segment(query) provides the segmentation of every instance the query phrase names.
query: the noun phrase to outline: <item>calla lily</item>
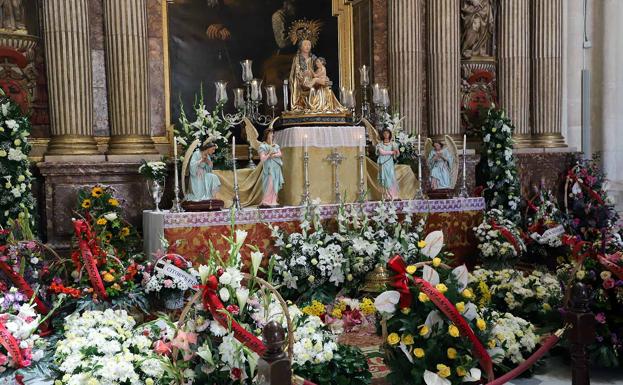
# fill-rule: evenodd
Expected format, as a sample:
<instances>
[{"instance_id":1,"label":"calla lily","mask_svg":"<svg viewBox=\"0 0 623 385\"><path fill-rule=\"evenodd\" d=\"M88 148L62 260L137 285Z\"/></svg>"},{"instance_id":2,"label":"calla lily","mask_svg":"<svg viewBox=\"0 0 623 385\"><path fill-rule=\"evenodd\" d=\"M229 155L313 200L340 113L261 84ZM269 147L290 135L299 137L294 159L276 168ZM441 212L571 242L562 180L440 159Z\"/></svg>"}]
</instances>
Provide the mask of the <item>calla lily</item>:
<instances>
[{"instance_id":1,"label":"calla lily","mask_svg":"<svg viewBox=\"0 0 623 385\"><path fill-rule=\"evenodd\" d=\"M204 283L206 282L210 274L210 269L205 265L200 265L197 270L201 279L201 282Z\"/></svg>"},{"instance_id":2,"label":"calla lily","mask_svg":"<svg viewBox=\"0 0 623 385\"><path fill-rule=\"evenodd\" d=\"M422 253L426 256L432 259L436 257L440 252L444 244L444 236L442 231L433 231L426 236L425 240L426 244L424 248L422 249Z\"/></svg>"},{"instance_id":3,"label":"calla lily","mask_svg":"<svg viewBox=\"0 0 623 385\"><path fill-rule=\"evenodd\" d=\"M475 382L480 380L481 378L481 370L478 368L471 368L469 372L463 379L463 382Z\"/></svg>"},{"instance_id":4,"label":"calla lily","mask_svg":"<svg viewBox=\"0 0 623 385\"><path fill-rule=\"evenodd\" d=\"M461 292L468 286L469 273L467 268L464 264L453 269L452 273L457 280L459 285L459 291L462 291Z\"/></svg>"},{"instance_id":5,"label":"calla lily","mask_svg":"<svg viewBox=\"0 0 623 385\"><path fill-rule=\"evenodd\" d=\"M429 313L425 321L425 325L432 331L434 327L439 327L443 326L443 320L440 315L439 311L434 310Z\"/></svg>"},{"instance_id":6,"label":"calla lily","mask_svg":"<svg viewBox=\"0 0 623 385\"><path fill-rule=\"evenodd\" d=\"M582 190L578 182L575 182L573 186L572 187L572 193L577 195L578 194L582 192Z\"/></svg>"},{"instance_id":7,"label":"calla lily","mask_svg":"<svg viewBox=\"0 0 623 385\"><path fill-rule=\"evenodd\" d=\"M441 377L437 374L433 372L426 370L425 371L423 377L426 385L451 385L450 381Z\"/></svg>"},{"instance_id":8,"label":"calla lily","mask_svg":"<svg viewBox=\"0 0 623 385\"><path fill-rule=\"evenodd\" d=\"M256 276L262 261L263 257L263 253L259 252L252 252L251 255L251 263L253 275Z\"/></svg>"},{"instance_id":9,"label":"calla lily","mask_svg":"<svg viewBox=\"0 0 623 385\"><path fill-rule=\"evenodd\" d=\"M405 344L401 342L399 346L402 351L405 355L410 363L413 364L414 362L412 355L409 351L409 350Z\"/></svg>"},{"instance_id":10,"label":"calla lily","mask_svg":"<svg viewBox=\"0 0 623 385\"><path fill-rule=\"evenodd\" d=\"M236 243L239 245L241 245L244 243L248 233L246 232L248 231L238 229L238 230L235 231L236 238L235 236Z\"/></svg>"},{"instance_id":11,"label":"calla lily","mask_svg":"<svg viewBox=\"0 0 623 385\"><path fill-rule=\"evenodd\" d=\"M396 306L399 302L400 298L400 293L397 291L387 291L382 293L375 299L374 303L375 307L379 312L389 314L393 314L396 310Z\"/></svg>"},{"instance_id":12,"label":"calla lily","mask_svg":"<svg viewBox=\"0 0 623 385\"><path fill-rule=\"evenodd\" d=\"M469 303L465 305L465 310L463 313L463 317L470 321L474 319L478 316L478 310L476 305L470 302Z\"/></svg>"},{"instance_id":13,"label":"calla lily","mask_svg":"<svg viewBox=\"0 0 623 385\"><path fill-rule=\"evenodd\" d=\"M242 311L247 302L249 294L249 290L246 288L240 288L236 290L236 298L237 298L240 309Z\"/></svg>"},{"instance_id":14,"label":"calla lily","mask_svg":"<svg viewBox=\"0 0 623 385\"><path fill-rule=\"evenodd\" d=\"M439 275L434 269L427 265L426 264L423 268L423 273L422 278L429 283L434 286L438 284L439 284L440 280Z\"/></svg>"}]
</instances>

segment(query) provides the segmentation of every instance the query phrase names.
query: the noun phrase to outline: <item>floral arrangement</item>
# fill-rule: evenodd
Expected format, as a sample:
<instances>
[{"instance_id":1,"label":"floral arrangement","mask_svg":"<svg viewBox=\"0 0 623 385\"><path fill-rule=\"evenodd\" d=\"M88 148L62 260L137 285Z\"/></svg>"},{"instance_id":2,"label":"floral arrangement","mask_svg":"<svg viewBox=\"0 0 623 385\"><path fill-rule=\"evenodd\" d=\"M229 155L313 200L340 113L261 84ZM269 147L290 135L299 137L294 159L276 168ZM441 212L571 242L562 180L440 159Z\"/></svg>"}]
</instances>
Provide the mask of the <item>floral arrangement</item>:
<instances>
[{"instance_id":1,"label":"floral arrangement","mask_svg":"<svg viewBox=\"0 0 623 385\"><path fill-rule=\"evenodd\" d=\"M489 377L492 373L492 363L485 347L496 349L497 341L491 338L491 323L486 314L481 311L475 303L479 300L468 286L468 272L464 265L453 270L432 268L430 262L407 265L398 255L387 264L396 274L393 285L397 289L384 292L376 298L375 305L383 318L381 326L386 322L386 354L385 361L392 370L388 378L392 384L402 384L407 383L433 385L442 384L446 385L480 381L482 372L479 365L486 371Z\"/></svg>"},{"instance_id":2,"label":"floral arrangement","mask_svg":"<svg viewBox=\"0 0 623 385\"><path fill-rule=\"evenodd\" d=\"M390 201L379 206L371 217L352 206L348 209L342 206L338 215L337 232L331 232L321 223L319 206L313 205L305 213L300 226L301 231L288 234L278 227L271 227L274 244L277 249L273 256L275 263L275 283L282 285L282 292L286 298L307 301L312 298L333 300L340 288L348 290L358 288L365 277L378 264L385 264L391 255L402 252L408 259L416 258L425 244L419 236L423 229L423 221L414 226L412 216L408 215L400 222L395 207Z\"/></svg>"},{"instance_id":3,"label":"floral arrangement","mask_svg":"<svg viewBox=\"0 0 623 385\"><path fill-rule=\"evenodd\" d=\"M598 156L591 160L578 160L574 166L567 172L567 208L570 216L569 220L572 233L580 236L583 241L592 243L599 247L605 246L610 252L623 249L623 244L617 224L619 217L612 198L608 196L608 183L605 175L601 170Z\"/></svg>"},{"instance_id":4,"label":"floral arrangement","mask_svg":"<svg viewBox=\"0 0 623 385\"><path fill-rule=\"evenodd\" d=\"M490 315L493 326L491 333L493 339L497 347L491 352L496 357L494 360L497 366L507 372L526 360L533 352L541 340L536 333L536 328L532 323L510 313L501 313L491 310Z\"/></svg>"},{"instance_id":5,"label":"floral arrangement","mask_svg":"<svg viewBox=\"0 0 623 385\"><path fill-rule=\"evenodd\" d=\"M13 375L19 374L16 370L23 370L28 368L44 357L44 351L46 347L46 341L41 338L37 331L38 327L42 323L41 316L37 315L33 306L27 303L22 303L17 313L4 313L0 314L0 330L8 334L3 334L6 343L0 344L0 373L10 373ZM11 350L7 350L7 345L11 346Z\"/></svg>"},{"instance_id":6,"label":"floral arrangement","mask_svg":"<svg viewBox=\"0 0 623 385\"><path fill-rule=\"evenodd\" d=\"M506 218L516 223L520 221L519 209L521 201L521 194L517 168L513 154L513 141L512 137L514 129L511 121L506 115L505 110L490 108L487 113L481 131L483 145L480 165L484 190L484 195L489 209L499 209Z\"/></svg>"},{"instance_id":7,"label":"floral arrangement","mask_svg":"<svg viewBox=\"0 0 623 385\"><path fill-rule=\"evenodd\" d=\"M167 164L163 161L152 161L148 162L143 160L140 165L138 170L139 174L143 175L146 179L155 181L159 183L164 184L167 174Z\"/></svg>"},{"instance_id":8,"label":"floral arrangement","mask_svg":"<svg viewBox=\"0 0 623 385\"><path fill-rule=\"evenodd\" d=\"M492 270L477 268L470 273L469 288L482 299L477 303L481 307L491 307L502 313L512 313L517 316L531 321L543 326L558 314L557 310L562 304L562 291L559 279L554 275L536 270L526 273L514 269Z\"/></svg>"},{"instance_id":9,"label":"floral arrangement","mask_svg":"<svg viewBox=\"0 0 623 385\"><path fill-rule=\"evenodd\" d=\"M517 262L520 257L526 250L526 246L522 239L520 230L516 225L516 223L506 218L501 210L495 209L491 209L485 213L483 221L478 227L474 228L475 235L479 242L478 247L483 265L501 267L512 265Z\"/></svg>"},{"instance_id":10,"label":"floral arrangement","mask_svg":"<svg viewBox=\"0 0 623 385\"><path fill-rule=\"evenodd\" d=\"M35 202L31 192L32 175L28 158L31 148L28 139L31 129L30 120L24 116L19 106L8 98L2 93L0 100L0 175L2 175L0 183L0 229L7 227L9 219L15 219L26 212L35 213ZM30 216L31 224L34 225L34 218Z\"/></svg>"},{"instance_id":11,"label":"floral arrangement","mask_svg":"<svg viewBox=\"0 0 623 385\"><path fill-rule=\"evenodd\" d=\"M200 91L199 96L195 98L194 109L195 120L191 122L185 112L183 104L180 108L181 113L179 120L180 126L176 127L174 131L183 150L185 152L196 139L200 140L200 142L211 142L217 144L217 150L211 157L216 169L230 168L232 164L231 153L229 139L232 134L230 130L231 126L226 120L222 118L224 107L223 103L218 103L212 112L208 111L204 101L203 86Z\"/></svg>"},{"instance_id":12,"label":"floral arrangement","mask_svg":"<svg viewBox=\"0 0 623 385\"><path fill-rule=\"evenodd\" d=\"M191 262L187 261L179 255L175 254L167 254L159 257L155 263L149 262L142 271L142 279L141 283L146 294L152 293L157 294L159 298L164 299L166 308L173 309L183 306L184 293L199 283L199 274L193 267ZM167 275L167 271L173 271Z\"/></svg>"},{"instance_id":13,"label":"floral arrangement","mask_svg":"<svg viewBox=\"0 0 623 385\"><path fill-rule=\"evenodd\" d=\"M381 120L383 125L392 132L393 138L397 144L400 152L400 154L396 160L398 164L404 164L411 165L414 161L418 159L418 154L417 150L418 146L417 140L419 139L415 135L405 132L402 127L402 121L405 119L398 113L392 113L394 114L385 113Z\"/></svg>"},{"instance_id":14,"label":"floral arrangement","mask_svg":"<svg viewBox=\"0 0 623 385\"><path fill-rule=\"evenodd\" d=\"M134 331L135 320L124 311L108 309L104 311L86 311L81 314L75 313L65 319L64 336L56 345L54 360L58 366L59 375L56 384L109 384L113 385L132 384L150 385L157 384L167 384L172 380L155 352L151 349L153 342L146 334Z\"/></svg>"},{"instance_id":15,"label":"floral arrangement","mask_svg":"<svg viewBox=\"0 0 623 385\"><path fill-rule=\"evenodd\" d=\"M527 201L528 208L527 223L528 236L537 243L552 248L556 248L562 246L562 238L564 234L564 214L559 210L551 191L546 192L542 189L537 189L535 196L531 199Z\"/></svg>"},{"instance_id":16,"label":"floral arrangement","mask_svg":"<svg viewBox=\"0 0 623 385\"><path fill-rule=\"evenodd\" d=\"M140 252L142 248L141 240L135 228L123 218L123 214L122 200L117 197L113 188L108 186L97 185L81 189L78 193L75 211L78 215L86 220L94 233L101 248L113 247L115 255L120 256L130 255Z\"/></svg>"},{"instance_id":17,"label":"floral arrangement","mask_svg":"<svg viewBox=\"0 0 623 385\"><path fill-rule=\"evenodd\" d=\"M307 315L320 317L327 326L335 333L350 332L364 328L370 325L374 325L376 321L376 311L373 300L367 297L361 299L357 299L345 297L338 297L334 303L326 305L317 300L312 300L310 304L301 308L302 312Z\"/></svg>"}]
</instances>

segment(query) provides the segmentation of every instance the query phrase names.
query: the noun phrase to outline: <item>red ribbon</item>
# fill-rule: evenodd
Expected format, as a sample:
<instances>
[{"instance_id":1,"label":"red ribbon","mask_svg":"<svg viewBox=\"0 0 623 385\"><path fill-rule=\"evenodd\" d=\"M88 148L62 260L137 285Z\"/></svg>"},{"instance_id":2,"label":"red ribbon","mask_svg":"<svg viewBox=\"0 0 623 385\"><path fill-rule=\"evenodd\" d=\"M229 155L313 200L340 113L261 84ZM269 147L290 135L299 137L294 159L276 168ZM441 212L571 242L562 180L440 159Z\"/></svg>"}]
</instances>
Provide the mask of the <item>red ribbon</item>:
<instances>
[{"instance_id":1,"label":"red ribbon","mask_svg":"<svg viewBox=\"0 0 623 385\"><path fill-rule=\"evenodd\" d=\"M0 344L7 350L8 354L12 357L15 362L18 369L24 367L24 360L20 349L19 344L10 332L6 328L4 325L4 322L0 321Z\"/></svg>"},{"instance_id":2,"label":"red ribbon","mask_svg":"<svg viewBox=\"0 0 623 385\"><path fill-rule=\"evenodd\" d=\"M513 234L506 228L497 224L493 219L490 223L493 229L499 231L502 235L513 247L516 251L518 256L521 254L521 249L517 240Z\"/></svg>"},{"instance_id":3,"label":"red ribbon","mask_svg":"<svg viewBox=\"0 0 623 385\"><path fill-rule=\"evenodd\" d=\"M595 190L588 186L577 176L570 170L568 175L569 179L573 181L578 183L580 187L584 190L594 199L601 205L605 203L601 197Z\"/></svg>"},{"instance_id":4,"label":"red ribbon","mask_svg":"<svg viewBox=\"0 0 623 385\"><path fill-rule=\"evenodd\" d=\"M231 324L231 329L233 330L235 338L258 355L262 356L266 348L262 341L242 327L233 319L227 316L224 312L224 306L217 293L218 283L216 276L211 276L203 288L203 303L205 308L209 310L215 320L219 322L223 327L228 328L229 324Z\"/></svg>"},{"instance_id":5,"label":"red ribbon","mask_svg":"<svg viewBox=\"0 0 623 385\"><path fill-rule=\"evenodd\" d=\"M597 259L598 259L601 264L608 270L620 279L623 280L623 267L618 265L614 262L612 261L610 256L598 255ZM619 257L618 252L615 256Z\"/></svg>"},{"instance_id":6,"label":"red ribbon","mask_svg":"<svg viewBox=\"0 0 623 385\"><path fill-rule=\"evenodd\" d=\"M388 263L389 268L396 272L397 274L393 276L391 284L400 294L400 300L399 304L400 308L409 308L412 302L412 296L411 292L409 288L409 279L406 270L406 264L404 260L399 256L394 256Z\"/></svg>"},{"instance_id":7,"label":"red ribbon","mask_svg":"<svg viewBox=\"0 0 623 385\"><path fill-rule=\"evenodd\" d=\"M74 228L76 236L79 240L79 248L81 253L82 261L83 261L92 286L98 296L104 300L108 300L108 296L105 290L104 285L98 270L96 262L93 256L92 250L87 239L91 239L91 234L88 224L83 220L74 220Z\"/></svg>"},{"instance_id":8,"label":"red ribbon","mask_svg":"<svg viewBox=\"0 0 623 385\"><path fill-rule=\"evenodd\" d=\"M448 317L459 330L461 334L469 339L473 346L473 353L480 360L480 365L485 371L490 382L494 377L492 360L488 353L469 325L457 310L455 306L440 292L428 282L421 278L417 277L413 277L414 282L422 292L426 294L431 301L437 306L442 313ZM409 303L411 302L412 296L407 284L409 280L406 273L406 264L400 256L396 255L388 262L388 266L398 273L393 279L392 285L401 293L401 303L408 294L403 294L405 285L408 291ZM400 274L404 278L397 278ZM395 286L396 282L398 286Z\"/></svg>"},{"instance_id":9,"label":"red ribbon","mask_svg":"<svg viewBox=\"0 0 623 385\"><path fill-rule=\"evenodd\" d=\"M5 262L0 261L0 270L2 270L14 285L29 299L34 297L36 307L40 314L47 315L50 310L38 296L34 296L34 291L28 283L22 276L17 273Z\"/></svg>"}]
</instances>

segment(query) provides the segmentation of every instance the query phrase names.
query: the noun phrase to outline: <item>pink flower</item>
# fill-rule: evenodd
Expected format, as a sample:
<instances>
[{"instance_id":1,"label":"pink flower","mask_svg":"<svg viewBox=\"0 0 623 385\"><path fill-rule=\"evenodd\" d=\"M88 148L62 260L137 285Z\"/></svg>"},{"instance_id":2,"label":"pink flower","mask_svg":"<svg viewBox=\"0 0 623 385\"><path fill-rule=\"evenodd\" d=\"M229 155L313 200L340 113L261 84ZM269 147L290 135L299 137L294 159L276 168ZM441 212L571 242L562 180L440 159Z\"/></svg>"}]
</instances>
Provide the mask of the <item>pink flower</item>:
<instances>
[{"instance_id":1,"label":"pink flower","mask_svg":"<svg viewBox=\"0 0 623 385\"><path fill-rule=\"evenodd\" d=\"M605 280L604 279L603 285L604 289L609 290L607 289L611 289L615 286L615 282L614 279L610 278Z\"/></svg>"},{"instance_id":2,"label":"pink flower","mask_svg":"<svg viewBox=\"0 0 623 385\"><path fill-rule=\"evenodd\" d=\"M598 323L603 324L607 323L606 322L606 317L604 313L598 313L595 317L595 319Z\"/></svg>"},{"instance_id":3,"label":"pink flower","mask_svg":"<svg viewBox=\"0 0 623 385\"><path fill-rule=\"evenodd\" d=\"M181 350L184 354L184 360L187 361L191 359L193 355L192 351L189 344L197 344L197 333L188 333L183 331L179 331L176 336L172 342L172 345L176 347Z\"/></svg>"},{"instance_id":4,"label":"pink flower","mask_svg":"<svg viewBox=\"0 0 623 385\"><path fill-rule=\"evenodd\" d=\"M173 286L173 281L171 279L167 279L163 281L163 284L165 288L172 288Z\"/></svg>"},{"instance_id":5,"label":"pink flower","mask_svg":"<svg viewBox=\"0 0 623 385\"><path fill-rule=\"evenodd\" d=\"M238 315L239 313L239 308L237 305L233 305L233 304L226 307L226 310L233 315Z\"/></svg>"},{"instance_id":6,"label":"pink flower","mask_svg":"<svg viewBox=\"0 0 623 385\"><path fill-rule=\"evenodd\" d=\"M7 364L8 362L8 357L5 355L1 353L0 354L0 366L3 366Z\"/></svg>"},{"instance_id":7,"label":"pink flower","mask_svg":"<svg viewBox=\"0 0 623 385\"><path fill-rule=\"evenodd\" d=\"M29 241L26 245L27 249L32 250L36 248L36 243L33 241Z\"/></svg>"},{"instance_id":8,"label":"pink flower","mask_svg":"<svg viewBox=\"0 0 623 385\"><path fill-rule=\"evenodd\" d=\"M156 344L154 350L157 354L163 355L167 355L171 353L172 349L171 348L171 344L169 343L165 343L164 341L160 340L156 342Z\"/></svg>"}]
</instances>

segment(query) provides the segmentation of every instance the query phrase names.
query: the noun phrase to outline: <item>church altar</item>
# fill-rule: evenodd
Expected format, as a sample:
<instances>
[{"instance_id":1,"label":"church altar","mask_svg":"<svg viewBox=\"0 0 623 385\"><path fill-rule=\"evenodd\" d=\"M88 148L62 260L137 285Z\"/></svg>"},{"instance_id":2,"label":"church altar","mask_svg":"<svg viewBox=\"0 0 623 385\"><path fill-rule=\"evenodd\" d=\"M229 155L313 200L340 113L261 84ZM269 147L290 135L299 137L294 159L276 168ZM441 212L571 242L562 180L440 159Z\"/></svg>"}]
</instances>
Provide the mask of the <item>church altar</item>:
<instances>
[{"instance_id":1,"label":"church altar","mask_svg":"<svg viewBox=\"0 0 623 385\"><path fill-rule=\"evenodd\" d=\"M158 212L146 210L143 214L144 242L144 250L147 255L153 255L160 247L161 239L165 239L171 245L181 240L175 251L201 263L207 259L210 241L218 251L226 251L229 246L222 236L230 233L232 216L230 211L171 213L167 211ZM441 200L406 200L394 202L398 214L412 213L419 217L426 217L426 232L443 229L448 250L455 254L456 260L463 260L475 254L473 228L481 223L486 201L482 198L456 198ZM300 205L269 209L246 209L234 213L236 227L247 231L249 243L257 245L261 251L270 252L271 246L271 232L266 224L272 224L291 231L296 229L304 212L305 208ZM337 216L339 204L326 204L320 206L322 220L331 220ZM360 205L367 213L371 213L379 206L379 202L370 201ZM247 256L251 250L242 250L243 256Z\"/></svg>"}]
</instances>

